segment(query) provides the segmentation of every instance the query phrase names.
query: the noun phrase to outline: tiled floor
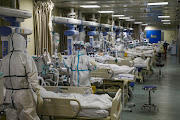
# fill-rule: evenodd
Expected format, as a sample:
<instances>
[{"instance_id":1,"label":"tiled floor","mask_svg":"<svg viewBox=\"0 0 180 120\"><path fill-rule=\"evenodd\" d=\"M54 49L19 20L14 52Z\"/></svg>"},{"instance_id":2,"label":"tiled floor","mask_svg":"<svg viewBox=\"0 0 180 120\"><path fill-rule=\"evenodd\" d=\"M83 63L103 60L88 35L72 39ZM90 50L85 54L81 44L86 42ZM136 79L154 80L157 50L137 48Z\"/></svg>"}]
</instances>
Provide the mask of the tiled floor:
<instances>
[{"instance_id":1,"label":"tiled floor","mask_svg":"<svg viewBox=\"0 0 180 120\"><path fill-rule=\"evenodd\" d=\"M162 71L165 76L165 78L160 80L157 78L153 77L149 78L145 78L145 82L143 84L137 83L135 85L135 89L133 92L133 97L132 102L133 102L137 105L133 108L133 112L122 112L121 116L122 120L180 120L180 65L178 62L176 57L168 55L167 60L162 62L166 63L165 64L165 65L162 70ZM143 104L148 102L148 91L142 90L143 85L152 85L157 86L157 89L154 94L153 91L151 95L152 99L152 103L153 103L158 106L159 110L157 113L157 111L141 110L141 107ZM158 73L158 69L154 67L154 74Z\"/></svg>"}]
</instances>

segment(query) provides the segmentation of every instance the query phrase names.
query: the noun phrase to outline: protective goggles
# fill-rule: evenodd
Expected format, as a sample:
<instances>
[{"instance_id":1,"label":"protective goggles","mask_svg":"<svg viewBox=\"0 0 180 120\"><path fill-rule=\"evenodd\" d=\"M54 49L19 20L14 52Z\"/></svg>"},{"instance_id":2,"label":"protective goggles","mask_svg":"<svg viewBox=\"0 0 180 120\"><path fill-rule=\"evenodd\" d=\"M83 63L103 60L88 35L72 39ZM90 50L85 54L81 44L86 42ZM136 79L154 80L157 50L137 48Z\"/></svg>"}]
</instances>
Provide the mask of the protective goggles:
<instances>
[{"instance_id":1,"label":"protective goggles","mask_svg":"<svg viewBox=\"0 0 180 120\"><path fill-rule=\"evenodd\" d=\"M83 49L85 47L82 45L78 44L74 44L74 47L75 51L79 50L79 51Z\"/></svg>"}]
</instances>

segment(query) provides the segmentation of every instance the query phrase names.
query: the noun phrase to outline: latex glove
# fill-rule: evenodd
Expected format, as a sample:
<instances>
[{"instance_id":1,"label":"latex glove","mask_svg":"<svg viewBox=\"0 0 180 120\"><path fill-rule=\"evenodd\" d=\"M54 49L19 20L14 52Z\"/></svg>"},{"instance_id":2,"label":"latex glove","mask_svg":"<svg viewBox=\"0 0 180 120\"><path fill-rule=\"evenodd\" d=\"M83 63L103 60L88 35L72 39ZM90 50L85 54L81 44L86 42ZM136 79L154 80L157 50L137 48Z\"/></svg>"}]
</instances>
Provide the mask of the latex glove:
<instances>
[{"instance_id":1,"label":"latex glove","mask_svg":"<svg viewBox=\"0 0 180 120\"><path fill-rule=\"evenodd\" d=\"M90 62L93 66L97 67L97 63L94 61L90 61Z\"/></svg>"},{"instance_id":2,"label":"latex glove","mask_svg":"<svg viewBox=\"0 0 180 120\"><path fill-rule=\"evenodd\" d=\"M59 59L60 63L61 62L63 61L63 57L62 57L61 53L58 53L57 55Z\"/></svg>"},{"instance_id":3,"label":"latex glove","mask_svg":"<svg viewBox=\"0 0 180 120\"><path fill-rule=\"evenodd\" d=\"M39 90L38 89L36 93L37 97L38 107L41 107L43 104L43 99L42 98Z\"/></svg>"}]
</instances>

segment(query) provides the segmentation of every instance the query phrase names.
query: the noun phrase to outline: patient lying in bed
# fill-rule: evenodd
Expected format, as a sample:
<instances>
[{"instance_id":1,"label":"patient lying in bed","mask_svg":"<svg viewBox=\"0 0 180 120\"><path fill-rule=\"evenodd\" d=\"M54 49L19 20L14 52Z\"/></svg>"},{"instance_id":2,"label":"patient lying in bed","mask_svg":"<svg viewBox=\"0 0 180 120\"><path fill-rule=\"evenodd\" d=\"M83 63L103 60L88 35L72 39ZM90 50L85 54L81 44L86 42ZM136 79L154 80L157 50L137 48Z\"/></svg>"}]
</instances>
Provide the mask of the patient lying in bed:
<instances>
[{"instance_id":1,"label":"patient lying in bed","mask_svg":"<svg viewBox=\"0 0 180 120\"><path fill-rule=\"evenodd\" d=\"M141 67L142 68L147 67L147 65L148 59L145 60L140 57L138 57L133 60L135 68L136 67Z\"/></svg>"},{"instance_id":2,"label":"patient lying in bed","mask_svg":"<svg viewBox=\"0 0 180 120\"><path fill-rule=\"evenodd\" d=\"M111 80L116 80L117 78L120 79L133 80L135 79L135 75L132 75L133 71L133 70L137 69L135 67L131 67L124 65L120 66L115 64L105 64L99 63L98 66L99 69L110 69L114 72L113 73ZM91 77L91 83L96 86L99 87L103 85L103 78L101 77Z\"/></svg>"},{"instance_id":3,"label":"patient lying in bed","mask_svg":"<svg viewBox=\"0 0 180 120\"><path fill-rule=\"evenodd\" d=\"M114 73L113 77L114 77L120 74L131 74L134 69L135 71L135 67L131 67L124 65L120 66L115 64L105 64L99 63L99 67L98 65L99 69L103 68L106 69L112 69Z\"/></svg>"},{"instance_id":4,"label":"patient lying in bed","mask_svg":"<svg viewBox=\"0 0 180 120\"><path fill-rule=\"evenodd\" d=\"M99 56L97 55L94 57L95 61L102 63L105 63L106 60L116 60L117 59L119 61L123 60L123 58L116 58L109 55Z\"/></svg>"},{"instance_id":5,"label":"patient lying in bed","mask_svg":"<svg viewBox=\"0 0 180 120\"><path fill-rule=\"evenodd\" d=\"M108 117L112 106L112 99L109 95L105 94L101 95L89 94L81 95L83 94L73 93L57 93L49 91L46 91L43 87L40 92L41 92L42 97L47 98L45 97L55 98L59 98L74 99L78 100L80 103L81 108L79 113L78 114L79 117L99 118L103 118ZM74 110L76 110L78 106L78 103L73 101L72 100L71 104Z\"/></svg>"},{"instance_id":6,"label":"patient lying in bed","mask_svg":"<svg viewBox=\"0 0 180 120\"><path fill-rule=\"evenodd\" d=\"M125 53L128 53L128 57L136 57L144 55L147 56L152 57L154 53L154 50L153 49L145 50L139 50L133 49L129 49L125 51L127 52Z\"/></svg>"}]
</instances>

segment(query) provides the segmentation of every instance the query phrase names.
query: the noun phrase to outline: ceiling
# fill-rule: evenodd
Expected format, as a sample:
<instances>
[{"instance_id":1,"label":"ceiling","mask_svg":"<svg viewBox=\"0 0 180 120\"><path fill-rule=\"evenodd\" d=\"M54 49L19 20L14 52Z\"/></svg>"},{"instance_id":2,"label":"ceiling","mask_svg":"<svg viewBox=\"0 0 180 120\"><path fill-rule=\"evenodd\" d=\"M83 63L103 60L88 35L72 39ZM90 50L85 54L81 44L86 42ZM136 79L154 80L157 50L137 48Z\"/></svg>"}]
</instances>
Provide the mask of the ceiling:
<instances>
[{"instance_id":1,"label":"ceiling","mask_svg":"<svg viewBox=\"0 0 180 120\"><path fill-rule=\"evenodd\" d=\"M66 9L74 8L79 10L82 11L83 14L93 14L91 13L100 14L96 11L103 10L113 10L114 12L114 14L122 14L126 16L136 20L136 21L146 23L150 25L162 25L164 24L160 21L162 20L158 18L159 15L163 15L163 16L167 15L171 17L167 19L170 19L171 21L171 25L177 26L175 25L180 25L180 0L51 0L54 2L55 6L59 8ZM146 4L151 2L168 2L168 5L160 6L149 6ZM89 9L85 8L81 8L80 5L98 5L101 7L99 8L91 8ZM102 17L111 17L111 14L101 14Z\"/></svg>"}]
</instances>

